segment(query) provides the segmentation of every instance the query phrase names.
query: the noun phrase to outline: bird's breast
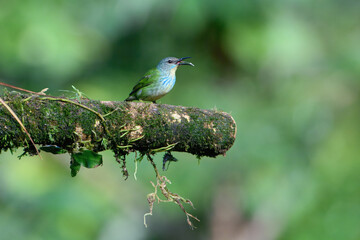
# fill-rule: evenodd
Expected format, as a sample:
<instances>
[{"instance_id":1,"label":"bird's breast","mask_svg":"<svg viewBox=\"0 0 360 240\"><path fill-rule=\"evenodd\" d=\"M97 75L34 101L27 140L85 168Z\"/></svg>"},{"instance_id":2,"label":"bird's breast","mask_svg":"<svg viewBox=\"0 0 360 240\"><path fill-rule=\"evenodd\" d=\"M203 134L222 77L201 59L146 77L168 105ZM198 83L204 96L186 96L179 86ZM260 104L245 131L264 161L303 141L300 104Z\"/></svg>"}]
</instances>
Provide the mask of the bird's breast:
<instances>
[{"instance_id":1,"label":"bird's breast","mask_svg":"<svg viewBox=\"0 0 360 240\"><path fill-rule=\"evenodd\" d=\"M175 75L168 75L170 76L165 76L161 77L160 82L160 86L161 84L160 88L166 93L170 91L173 87L176 81L176 79Z\"/></svg>"},{"instance_id":2,"label":"bird's breast","mask_svg":"<svg viewBox=\"0 0 360 240\"><path fill-rule=\"evenodd\" d=\"M152 84L144 89L145 90L140 93L138 91L138 95L143 95L142 97L138 97L144 100L154 101L160 98L168 93L172 89L174 85L176 80L175 76L168 75L164 75L159 77L157 81L156 81Z\"/></svg>"}]
</instances>

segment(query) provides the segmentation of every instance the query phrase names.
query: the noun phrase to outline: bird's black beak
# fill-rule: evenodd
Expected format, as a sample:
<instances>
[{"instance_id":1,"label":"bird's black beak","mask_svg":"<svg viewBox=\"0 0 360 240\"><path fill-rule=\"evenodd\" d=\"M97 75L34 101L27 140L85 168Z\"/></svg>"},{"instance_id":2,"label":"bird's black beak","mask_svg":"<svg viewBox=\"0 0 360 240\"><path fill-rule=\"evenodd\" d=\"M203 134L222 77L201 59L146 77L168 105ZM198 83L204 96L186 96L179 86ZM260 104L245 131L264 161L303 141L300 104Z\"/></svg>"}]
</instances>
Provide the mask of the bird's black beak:
<instances>
[{"instance_id":1,"label":"bird's black beak","mask_svg":"<svg viewBox=\"0 0 360 240\"><path fill-rule=\"evenodd\" d=\"M194 64L190 62L182 61L185 59L192 58L190 57L181 57L183 58L179 58L177 62L178 65L187 65L194 66Z\"/></svg>"}]
</instances>

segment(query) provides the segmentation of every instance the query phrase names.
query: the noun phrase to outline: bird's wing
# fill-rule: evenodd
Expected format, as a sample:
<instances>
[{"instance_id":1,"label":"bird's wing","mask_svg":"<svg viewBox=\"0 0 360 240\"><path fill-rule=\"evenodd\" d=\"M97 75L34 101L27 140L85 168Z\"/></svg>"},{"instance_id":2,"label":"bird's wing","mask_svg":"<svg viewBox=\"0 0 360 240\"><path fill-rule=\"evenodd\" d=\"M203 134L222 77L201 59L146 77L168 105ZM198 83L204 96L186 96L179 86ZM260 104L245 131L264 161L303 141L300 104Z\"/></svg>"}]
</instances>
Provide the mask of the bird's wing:
<instances>
[{"instance_id":1,"label":"bird's wing","mask_svg":"<svg viewBox=\"0 0 360 240\"><path fill-rule=\"evenodd\" d=\"M153 83L153 82L155 78L157 74L158 76L158 71L157 69L153 69L149 71L148 71L145 76L141 78L138 82L133 88L131 93L129 94L130 96L137 92L139 90L147 86L148 86Z\"/></svg>"}]
</instances>

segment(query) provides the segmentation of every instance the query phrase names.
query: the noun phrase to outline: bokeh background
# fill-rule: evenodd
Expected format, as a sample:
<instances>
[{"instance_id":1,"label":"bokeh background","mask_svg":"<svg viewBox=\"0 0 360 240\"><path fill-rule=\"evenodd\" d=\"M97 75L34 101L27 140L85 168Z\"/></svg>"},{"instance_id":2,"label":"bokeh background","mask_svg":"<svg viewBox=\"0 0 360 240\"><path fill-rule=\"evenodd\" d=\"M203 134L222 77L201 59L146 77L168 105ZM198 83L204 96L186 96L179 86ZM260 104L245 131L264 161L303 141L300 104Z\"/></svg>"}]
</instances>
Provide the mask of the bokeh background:
<instances>
[{"instance_id":1,"label":"bokeh background","mask_svg":"<svg viewBox=\"0 0 360 240\"><path fill-rule=\"evenodd\" d=\"M177 206L171 203L155 204L153 216L147 218L148 228L143 226L143 216L148 210L146 195L154 190L149 182L156 180L151 165L144 161L138 165L137 180L131 175L134 171L134 154L127 158L130 177L125 182L111 152L104 152L104 166L94 169L81 169L77 177L70 178L69 155L56 156L44 153L42 160L37 157L25 157L18 161L21 149L14 153L2 152L0 156L0 239L101 239L155 239L249 239L254 240L281 239L360 239L360 163L359 159L360 127L359 89L360 85L360 2L356 0L337 1L281 0L270 1L250 0L190 0L176 1L154 0L105 0L101 1L89 0L67 1L15 0L0 2L0 77L3 82L36 91L48 88L51 95L61 95L75 87L92 99L122 101L140 77L161 59L168 56L191 56L196 68L182 67L177 73L177 82L173 91L160 100L161 103L222 110L231 113L236 120L238 129L236 142L225 157L197 159L190 154L174 153L180 162L171 164L167 172L163 172L172 182L170 190L192 200L197 209L188 211L202 220L194 231L188 227L185 216ZM161 166L161 153L154 159Z\"/></svg>"}]
</instances>

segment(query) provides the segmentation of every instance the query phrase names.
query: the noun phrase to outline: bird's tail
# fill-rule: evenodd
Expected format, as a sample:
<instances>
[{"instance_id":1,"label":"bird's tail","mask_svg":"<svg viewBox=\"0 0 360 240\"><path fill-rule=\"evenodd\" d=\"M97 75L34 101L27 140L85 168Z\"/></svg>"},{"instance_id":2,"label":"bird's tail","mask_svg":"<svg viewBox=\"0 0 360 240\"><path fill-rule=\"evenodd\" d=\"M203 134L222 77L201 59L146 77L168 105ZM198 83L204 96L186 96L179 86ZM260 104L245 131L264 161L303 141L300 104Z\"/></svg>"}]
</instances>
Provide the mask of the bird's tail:
<instances>
[{"instance_id":1,"label":"bird's tail","mask_svg":"<svg viewBox=\"0 0 360 240\"><path fill-rule=\"evenodd\" d=\"M137 99L133 96L129 96L129 97L124 100L127 101L132 101Z\"/></svg>"}]
</instances>

